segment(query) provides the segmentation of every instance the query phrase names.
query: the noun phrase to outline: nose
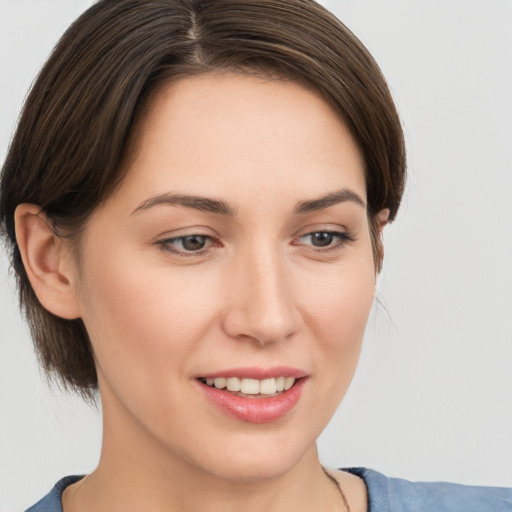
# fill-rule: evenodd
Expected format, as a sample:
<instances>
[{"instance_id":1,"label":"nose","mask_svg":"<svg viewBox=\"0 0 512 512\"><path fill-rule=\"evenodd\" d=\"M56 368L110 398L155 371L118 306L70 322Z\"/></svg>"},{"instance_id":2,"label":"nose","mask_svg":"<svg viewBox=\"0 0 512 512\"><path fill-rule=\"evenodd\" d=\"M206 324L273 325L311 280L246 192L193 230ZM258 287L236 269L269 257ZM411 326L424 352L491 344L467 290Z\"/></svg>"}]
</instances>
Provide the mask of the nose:
<instances>
[{"instance_id":1,"label":"nose","mask_svg":"<svg viewBox=\"0 0 512 512\"><path fill-rule=\"evenodd\" d=\"M227 306L223 316L223 329L230 337L242 340L252 340L260 345L266 345L282 341L291 337L298 331L300 324L300 315L296 305L296 297L294 293L292 275L286 264L276 251L266 250L239 258L230 269L230 273Z\"/></svg>"}]
</instances>

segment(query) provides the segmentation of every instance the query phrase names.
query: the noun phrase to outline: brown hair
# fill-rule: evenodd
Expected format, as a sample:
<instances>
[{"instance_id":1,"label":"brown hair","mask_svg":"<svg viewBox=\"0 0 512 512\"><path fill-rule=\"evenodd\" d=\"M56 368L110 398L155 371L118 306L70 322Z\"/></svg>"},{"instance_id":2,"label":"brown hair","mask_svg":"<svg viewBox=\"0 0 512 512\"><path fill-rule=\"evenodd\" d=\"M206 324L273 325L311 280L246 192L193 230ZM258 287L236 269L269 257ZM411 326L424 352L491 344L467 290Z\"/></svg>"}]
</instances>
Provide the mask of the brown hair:
<instances>
[{"instance_id":1,"label":"brown hair","mask_svg":"<svg viewBox=\"0 0 512 512\"><path fill-rule=\"evenodd\" d=\"M63 36L43 68L27 99L2 171L0 205L2 232L11 251L12 265L18 280L20 301L28 320L40 361L49 374L59 376L64 384L88 396L98 384L91 346L83 322L56 317L43 308L35 296L22 263L14 232L14 211L18 204L27 202L39 205L57 232L66 236L77 237L89 216L121 180L131 135L141 108L159 84L179 77L219 70L228 70L289 78L315 88L339 114L349 128L365 160L368 212L376 265L380 266L381 254L376 213L388 207L393 221L399 206L405 181L405 151L401 125L386 83L375 61L355 36L329 12L311 0L100 0L74 22Z\"/></svg>"}]
</instances>

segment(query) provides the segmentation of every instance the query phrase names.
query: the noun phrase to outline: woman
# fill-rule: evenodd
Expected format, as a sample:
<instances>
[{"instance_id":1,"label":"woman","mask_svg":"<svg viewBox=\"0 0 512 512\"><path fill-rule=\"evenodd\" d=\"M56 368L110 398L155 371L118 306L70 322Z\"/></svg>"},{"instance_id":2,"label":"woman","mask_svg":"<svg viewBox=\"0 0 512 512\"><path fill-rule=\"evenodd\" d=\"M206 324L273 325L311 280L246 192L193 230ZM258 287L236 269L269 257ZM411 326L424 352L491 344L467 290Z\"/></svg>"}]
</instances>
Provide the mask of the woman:
<instances>
[{"instance_id":1,"label":"woman","mask_svg":"<svg viewBox=\"0 0 512 512\"><path fill-rule=\"evenodd\" d=\"M22 299L42 363L68 385L89 397L99 386L104 418L104 441L99 466L90 476L65 478L34 510L100 510L106 509L189 510L365 510L464 509L510 510L510 490L407 484L367 470L327 471L320 464L314 443L342 398L354 372L382 258L381 230L396 215L404 184L405 158L401 127L388 90L374 61L352 34L324 10L310 2L238 2L100 1L69 29L43 70L28 100L2 174L2 218L12 251ZM390 503L385 486L396 490Z\"/></svg>"}]
</instances>

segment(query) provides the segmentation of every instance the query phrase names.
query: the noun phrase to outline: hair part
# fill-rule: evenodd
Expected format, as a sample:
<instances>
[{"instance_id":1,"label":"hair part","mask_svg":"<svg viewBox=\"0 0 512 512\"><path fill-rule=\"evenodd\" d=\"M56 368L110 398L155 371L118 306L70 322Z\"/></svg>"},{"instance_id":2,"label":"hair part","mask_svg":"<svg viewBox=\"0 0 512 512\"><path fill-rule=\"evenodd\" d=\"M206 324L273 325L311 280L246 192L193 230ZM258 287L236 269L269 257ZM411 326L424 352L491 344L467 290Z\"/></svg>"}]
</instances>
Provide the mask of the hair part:
<instances>
[{"instance_id":1,"label":"hair part","mask_svg":"<svg viewBox=\"0 0 512 512\"><path fill-rule=\"evenodd\" d=\"M92 348L82 320L65 320L50 313L41 306L29 282L15 238L14 213L18 204L27 203L39 204L57 234L79 243L80 234L94 210L107 198L121 181L135 145L137 122L159 85L184 77L217 71L229 71L266 77L291 79L318 91L347 125L363 156L367 191L367 206L376 268L380 268L382 253L377 213L386 207L390 210L389 221L395 218L404 188L406 166L404 140L399 118L386 83L375 61L356 37L332 13L310 0L100 0L77 19L64 34L41 71L27 99L2 171L0 199L0 221L18 283L20 302L27 318L41 364L48 374L58 376L65 386L90 397L98 385Z\"/></svg>"}]
</instances>

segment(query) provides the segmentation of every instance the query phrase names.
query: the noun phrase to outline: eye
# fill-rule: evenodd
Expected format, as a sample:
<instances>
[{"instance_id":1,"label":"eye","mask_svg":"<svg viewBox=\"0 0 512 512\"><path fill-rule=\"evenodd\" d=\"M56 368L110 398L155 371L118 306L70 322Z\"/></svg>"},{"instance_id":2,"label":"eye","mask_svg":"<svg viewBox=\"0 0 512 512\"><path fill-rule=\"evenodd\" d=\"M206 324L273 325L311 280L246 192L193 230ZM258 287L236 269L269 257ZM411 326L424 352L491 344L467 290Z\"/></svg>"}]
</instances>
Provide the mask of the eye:
<instances>
[{"instance_id":1,"label":"eye","mask_svg":"<svg viewBox=\"0 0 512 512\"><path fill-rule=\"evenodd\" d=\"M321 250L324 249L333 249L341 247L350 241L354 241L354 237L347 232L324 230L326 231L317 231L305 234L298 239L301 244L312 246L310 247Z\"/></svg>"},{"instance_id":2,"label":"eye","mask_svg":"<svg viewBox=\"0 0 512 512\"><path fill-rule=\"evenodd\" d=\"M207 236L197 235L190 235L188 236L182 237L175 239L184 250L189 251L197 251L202 249L205 247L207 240Z\"/></svg>"},{"instance_id":3,"label":"eye","mask_svg":"<svg viewBox=\"0 0 512 512\"><path fill-rule=\"evenodd\" d=\"M309 238L312 245L316 247L325 247L330 245L333 243L335 236L332 232L318 232L307 235L305 238Z\"/></svg>"},{"instance_id":4,"label":"eye","mask_svg":"<svg viewBox=\"0 0 512 512\"><path fill-rule=\"evenodd\" d=\"M190 235L168 238L157 243L166 250L172 253L184 255L190 255L193 253L201 253L208 249L213 242L212 238L207 235L192 234Z\"/></svg>"}]
</instances>

